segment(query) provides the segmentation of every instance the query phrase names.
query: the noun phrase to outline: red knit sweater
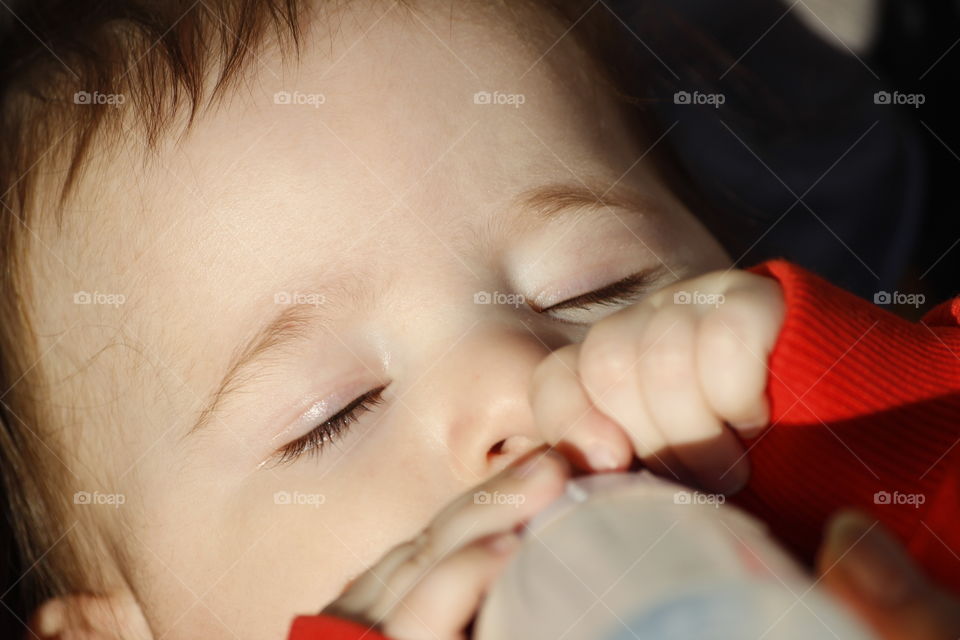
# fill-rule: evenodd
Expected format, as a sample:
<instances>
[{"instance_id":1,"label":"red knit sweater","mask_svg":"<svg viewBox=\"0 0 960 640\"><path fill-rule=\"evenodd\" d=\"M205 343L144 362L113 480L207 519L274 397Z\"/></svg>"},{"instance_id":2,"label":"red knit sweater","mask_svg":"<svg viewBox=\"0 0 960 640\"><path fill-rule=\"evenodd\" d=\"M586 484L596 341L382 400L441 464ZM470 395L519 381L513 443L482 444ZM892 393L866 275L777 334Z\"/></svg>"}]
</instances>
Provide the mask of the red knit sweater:
<instances>
[{"instance_id":1,"label":"red knit sweater","mask_svg":"<svg viewBox=\"0 0 960 640\"><path fill-rule=\"evenodd\" d=\"M826 519L840 507L855 506L887 525L934 580L960 594L960 297L942 304L917 323L908 322L789 263L777 260L756 266L749 271L776 278L782 285L787 305L786 319L769 363L768 393L771 403L771 426L754 440L745 442L753 470L749 484L734 501L766 522L775 536L807 562L812 561ZM386 640L381 634L357 624L325 616L299 616L294 622L288 640Z\"/></svg>"}]
</instances>

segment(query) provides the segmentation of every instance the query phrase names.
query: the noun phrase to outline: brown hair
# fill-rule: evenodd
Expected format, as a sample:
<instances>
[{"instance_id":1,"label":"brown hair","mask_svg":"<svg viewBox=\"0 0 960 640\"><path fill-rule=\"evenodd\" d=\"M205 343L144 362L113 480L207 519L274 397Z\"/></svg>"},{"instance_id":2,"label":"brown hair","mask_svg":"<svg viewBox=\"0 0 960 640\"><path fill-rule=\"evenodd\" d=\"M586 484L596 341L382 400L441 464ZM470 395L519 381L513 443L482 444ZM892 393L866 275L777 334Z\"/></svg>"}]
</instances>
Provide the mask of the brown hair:
<instances>
[{"instance_id":1,"label":"brown hair","mask_svg":"<svg viewBox=\"0 0 960 640\"><path fill-rule=\"evenodd\" d=\"M30 611L46 598L63 593L95 589L99 579L97 568L83 565L79 531L72 531L68 488L71 473L62 459L72 459L68 451L53 451L55 425L43 409L47 380L30 319L27 292L32 290L23 266L30 243L32 219L42 207L52 209L59 223L63 203L82 176L84 162L95 147L120 134L119 111L113 105L89 100L90 94L121 95L136 114L148 145L154 144L185 113L186 127L236 81L249 59L272 39L288 50L296 50L300 36L301 9L295 0L228 0L200 3L177 0L103 0L89 4L67 0L29 1L15 7L0 36L0 137L5 143L0 159L0 249L3 258L0 273L0 478L3 482L0 546L4 551L0 573L5 617L13 637ZM58 168L41 176L34 167Z\"/></svg>"},{"instance_id":2,"label":"brown hair","mask_svg":"<svg viewBox=\"0 0 960 640\"><path fill-rule=\"evenodd\" d=\"M6 552L0 563L1 611L21 621L10 620L12 633L38 604L54 595L98 589L99 571L80 562L92 552L81 547L83 525L71 531L77 523L64 488L70 485L69 469L59 460L70 452L51 450L56 424L43 410L48 381L29 316L31 284L23 267L31 237L31 217L41 208L50 208L59 223L63 204L82 177L88 154L122 133L119 111L109 105L82 99L92 92L124 96L127 109L133 109L149 146L182 122L185 128L235 84L259 49L275 42L284 51L297 52L306 15L301 0L225 0L197 3L187 0L105 0L82 4L71 0L25 0L0 29L0 138L6 142L0 158L0 249L3 263L0 272L0 411L0 547ZM637 113L641 130L656 138L659 127L644 107L651 91L671 96L674 83L613 14L584 0L530 0L577 26L576 37L588 45L615 91L642 108ZM656 150L663 175L688 204L697 192L689 187L667 144ZM663 24L652 11L643 17L652 32ZM34 167L56 167L43 181ZM341 3L316 3L317 7L335 10ZM725 225L707 222L715 233ZM619 31L624 39L609 37Z\"/></svg>"}]
</instances>

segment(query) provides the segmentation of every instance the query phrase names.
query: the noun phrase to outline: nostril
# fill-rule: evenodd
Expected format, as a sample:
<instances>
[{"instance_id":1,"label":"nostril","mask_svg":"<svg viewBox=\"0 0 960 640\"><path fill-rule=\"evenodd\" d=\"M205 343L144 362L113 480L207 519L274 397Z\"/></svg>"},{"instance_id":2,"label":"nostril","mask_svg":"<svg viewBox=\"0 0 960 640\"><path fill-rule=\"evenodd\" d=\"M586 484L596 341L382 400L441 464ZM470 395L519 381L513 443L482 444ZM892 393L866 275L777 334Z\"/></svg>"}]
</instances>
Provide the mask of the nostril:
<instances>
[{"instance_id":1,"label":"nostril","mask_svg":"<svg viewBox=\"0 0 960 640\"><path fill-rule=\"evenodd\" d=\"M487 451L487 458L488 462L496 461L497 465L509 464L511 461L521 457L540 443L535 442L526 436L518 435L513 435L495 442Z\"/></svg>"},{"instance_id":2,"label":"nostril","mask_svg":"<svg viewBox=\"0 0 960 640\"><path fill-rule=\"evenodd\" d=\"M523 435L512 435L498 441L488 448L486 455L487 468L490 472L498 473L544 443L535 441Z\"/></svg>"},{"instance_id":3,"label":"nostril","mask_svg":"<svg viewBox=\"0 0 960 640\"><path fill-rule=\"evenodd\" d=\"M498 456L503 453L503 449L506 441L502 439L490 447L488 451L488 457Z\"/></svg>"}]
</instances>

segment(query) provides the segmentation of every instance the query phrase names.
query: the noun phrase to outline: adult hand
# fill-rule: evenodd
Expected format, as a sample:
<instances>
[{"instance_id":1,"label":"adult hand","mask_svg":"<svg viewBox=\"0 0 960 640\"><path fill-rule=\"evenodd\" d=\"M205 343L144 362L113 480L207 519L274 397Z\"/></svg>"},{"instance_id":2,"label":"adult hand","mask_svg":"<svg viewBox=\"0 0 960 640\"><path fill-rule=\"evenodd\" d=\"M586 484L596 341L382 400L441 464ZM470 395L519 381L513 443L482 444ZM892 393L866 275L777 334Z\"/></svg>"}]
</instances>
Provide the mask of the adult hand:
<instances>
[{"instance_id":1,"label":"adult hand","mask_svg":"<svg viewBox=\"0 0 960 640\"><path fill-rule=\"evenodd\" d=\"M960 637L960 599L933 584L915 564L902 547L882 525L862 514L848 511L835 516L828 526L826 539L818 557L817 566L824 585L858 614L882 640L955 640Z\"/></svg>"}]
</instances>

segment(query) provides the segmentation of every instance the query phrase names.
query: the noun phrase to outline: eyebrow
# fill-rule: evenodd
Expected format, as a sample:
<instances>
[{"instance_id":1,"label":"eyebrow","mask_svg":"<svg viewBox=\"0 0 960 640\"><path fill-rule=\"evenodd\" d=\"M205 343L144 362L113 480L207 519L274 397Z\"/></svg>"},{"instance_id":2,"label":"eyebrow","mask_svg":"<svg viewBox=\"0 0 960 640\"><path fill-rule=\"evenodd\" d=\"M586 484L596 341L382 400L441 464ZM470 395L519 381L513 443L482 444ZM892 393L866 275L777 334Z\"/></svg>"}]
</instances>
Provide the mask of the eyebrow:
<instances>
[{"instance_id":1,"label":"eyebrow","mask_svg":"<svg viewBox=\"0 0 960 640\"><path fill-rule=\"evenodd\" d=\"M219 407L230 397L238 393L255 378L249 373L253 367L270 356L308 339L331 314L332 309L326 305L292 304L280 312L235 351L225 375L204 404L196 421L186 433L185 438L204 429L211 423ZM559 215L613 207L639 209L646 208L647 203L635 192L614 186L603 187L599 182L591 186L590 182L576 185L559 183L542 185L523 192L513 200L508 211L526 211L541 220L554 218Z\"/></svg>"},{"instance_id":2,"label":"eyebrow","mask_svg":"<svg viewBox=\"0 0 960 640\"><path fill-rule=\"evenodd\" d=\"M311 334L313 328L324 321L329 312L317 305L299 304L292 304L280 312L267 324L260 329L236 351L225 374L214 392L205 403L195 423L187 432L187 437L205 428L211 421L218 408L228 397L237 393L251 381L252 376L247 375L252 366L262 361L272 354L279 352L307 339Z\"/></svg>"},{"instance_id":3,"label":"eyebrow","mask_svg":"<svg viewBox=\"0 0 960 640\"><path fill-rule=\"evenodd\" d=\"M549 219L573 209L592 209L613 208L636 209L642 210L650 207L650 202L635 192L619 185L604 186L602 182L595 181L577 185L561 184L550 184L537 187L524 192L515 200L514 209L524 209L532 211L541 219Z\"/></svg>"}]
</instances>

